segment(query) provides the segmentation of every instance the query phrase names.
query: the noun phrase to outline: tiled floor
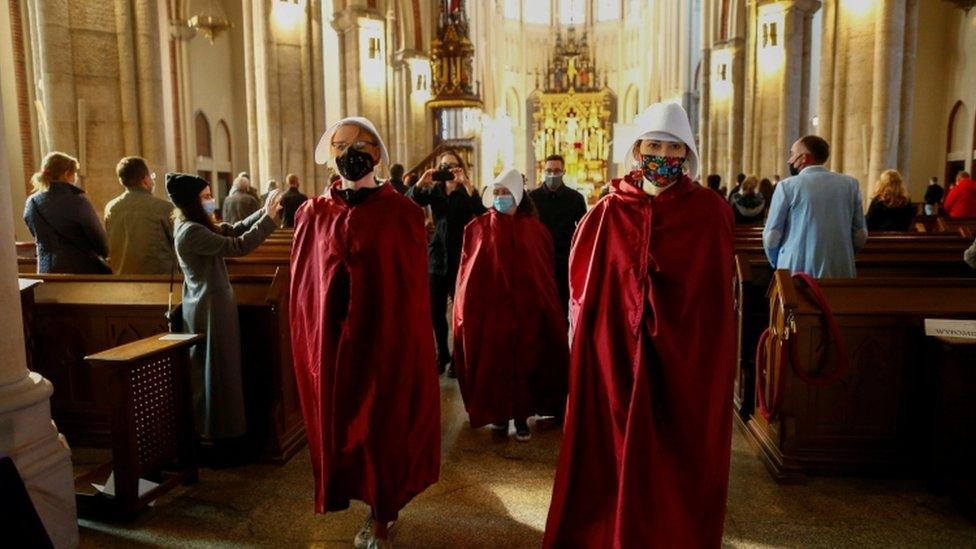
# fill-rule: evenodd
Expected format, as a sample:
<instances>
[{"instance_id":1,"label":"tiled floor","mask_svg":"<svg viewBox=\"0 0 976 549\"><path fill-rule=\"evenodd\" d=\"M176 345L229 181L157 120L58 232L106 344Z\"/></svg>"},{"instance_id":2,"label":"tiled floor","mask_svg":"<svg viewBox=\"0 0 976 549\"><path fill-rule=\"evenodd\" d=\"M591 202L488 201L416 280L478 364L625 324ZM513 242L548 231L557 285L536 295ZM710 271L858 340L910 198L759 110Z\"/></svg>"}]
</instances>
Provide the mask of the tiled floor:
<instances>
[{"instance_id":1,"label":"tiled floor","mask_svg":"<svg viewBox=\"0 0 976 549\"><path fill-rule=\"evenodd\" d=\"M736 432L733 441L732 474L725 537L727 547L976 547L976 526L956 514L948 501L929 494L922 482L900 480L814 479L804 486L779 486L771 481L742 434ZM441 481L416 499L402 512L395 539L396 547L539 547L545 522L559 442L559 430L537 430L530 443L494 440L489 430L471 430L467 424L455 381L442 380L443 454ZM348 547L367 512L364 506L356 503L350 510L321 517L312 512L312 480L308 454L304 450L284 467L257 465L222 471L202 470L200 484L174 490L132 524L120 525L81 521L82 547ZM87 457L79 450L78 462Z\"/></svg>"}]
</instances>

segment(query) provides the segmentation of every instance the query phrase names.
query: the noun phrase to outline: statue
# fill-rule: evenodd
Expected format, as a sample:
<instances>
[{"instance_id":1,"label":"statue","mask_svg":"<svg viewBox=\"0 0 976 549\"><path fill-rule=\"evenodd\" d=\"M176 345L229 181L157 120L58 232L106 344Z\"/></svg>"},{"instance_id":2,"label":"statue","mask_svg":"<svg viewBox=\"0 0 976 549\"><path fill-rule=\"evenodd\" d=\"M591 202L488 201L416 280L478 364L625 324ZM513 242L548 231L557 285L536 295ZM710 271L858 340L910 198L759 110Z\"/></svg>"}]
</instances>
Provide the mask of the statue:
<instances>
[{"instance_id":1,"label":"statue","mask_svg":"<svg viewBox=\"0 0 976 549\"><path fill-rule=\"evenodd\" d=\"M576 66L577 57L570 57L568 60L568 65L567 74L569 86L572 88L578 88L577 84L578 80L579 72Z\"/></svg>"},{"instance_id":2,"label":"statue","mask_svg":"<svg viewBox=\"0 0 976 549\"><path fill-rule=\"evenodd\" d=\"M574 115L566 119L566 127L565 134L567 143L571 146L579 142L580 142L580 133L579 122L575 115Z\"/></svg>"}]
</instances>

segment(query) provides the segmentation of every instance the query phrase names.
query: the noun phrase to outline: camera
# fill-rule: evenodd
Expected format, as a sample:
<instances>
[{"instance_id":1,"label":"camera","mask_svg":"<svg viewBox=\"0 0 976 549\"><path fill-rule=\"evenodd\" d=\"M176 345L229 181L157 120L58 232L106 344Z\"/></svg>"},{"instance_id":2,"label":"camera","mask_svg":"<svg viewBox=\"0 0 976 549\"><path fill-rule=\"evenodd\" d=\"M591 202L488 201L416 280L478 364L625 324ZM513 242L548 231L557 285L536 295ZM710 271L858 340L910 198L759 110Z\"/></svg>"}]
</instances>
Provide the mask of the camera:
<instances>
[{"instance_id":1,"label":"camera","mask_svg":"<svg viewBox=\"0 0 976 549\"><path fill-rule=\"evenodd\" d=\"M432 179L437 182L446 182L453 181L455 178L454 174L450 170L444 169L439 169L432 174Z\"/></svg>"}]
</instances>

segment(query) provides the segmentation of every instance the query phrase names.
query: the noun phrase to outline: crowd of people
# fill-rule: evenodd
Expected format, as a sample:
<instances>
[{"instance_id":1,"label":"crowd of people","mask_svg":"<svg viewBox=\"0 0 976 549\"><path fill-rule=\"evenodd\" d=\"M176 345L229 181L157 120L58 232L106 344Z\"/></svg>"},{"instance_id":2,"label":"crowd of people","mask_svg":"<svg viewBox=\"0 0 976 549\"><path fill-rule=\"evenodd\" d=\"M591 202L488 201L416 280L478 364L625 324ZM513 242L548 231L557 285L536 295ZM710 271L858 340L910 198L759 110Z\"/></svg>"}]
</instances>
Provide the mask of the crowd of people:
<instances>
[{"instance_id":1,"label":"crowd of people","mask_svg":"<svg viewBox=\"0 0 976 549\"><path fill-rule=\"evenodd\" d=\"M182 329L207 335L191 352L196 427L205 450L217 462L239 456L246 426L236 301L223 258L250 254L278 227L293 228L290 297L291 346L314 472L316 511L323 513L347 508L352 498L366 502L372 510L354 540L356 547L387 547L400 509L438 479L440 458L440 374L457 379L471 427L490 426L497 436L531 440L530 418L549 418L564 428L544 546L720 546L729 471L735 322L731 287L734 226L759 226L770 265L819 277L855 277L854 257L872 232L908 231L917 213L898 171L886 170L875 186L865 215L858 181L824 167L830 157L830 144L815 135L796 140L787 156L790 178L738 174L730 192L716 173L699 186L699 159L688 116L679 105L659 102L637 117L638 138L624 144L633 171L611 182L594 207L564 181L565 161L559 154L544 158L542 184L529 191L524 174L509 169L479 190L460 152L447 150L423 173L411 173L391 162L383 139L369 119L352 116L329 127L315 148L315 160L337 173L321 196L307 198L296 175L268 182L266 195L258 197L246 172L238 175L218 211L209 182L193 174L167 173L164 182L169 201L154 196L156 176L141 157L123 158L116 168L123 193L108 203L101 220L77 184L79 162L62 152L46 155L23 216L36 241L39 273L183 274ZM934 178L925 194L924 213L976 217L976 182L963 172L945 196ZM389 167L390 180L377 180L377 167ZM976 268L976 242L964 258Z\"/></svg>"}]
</instances>

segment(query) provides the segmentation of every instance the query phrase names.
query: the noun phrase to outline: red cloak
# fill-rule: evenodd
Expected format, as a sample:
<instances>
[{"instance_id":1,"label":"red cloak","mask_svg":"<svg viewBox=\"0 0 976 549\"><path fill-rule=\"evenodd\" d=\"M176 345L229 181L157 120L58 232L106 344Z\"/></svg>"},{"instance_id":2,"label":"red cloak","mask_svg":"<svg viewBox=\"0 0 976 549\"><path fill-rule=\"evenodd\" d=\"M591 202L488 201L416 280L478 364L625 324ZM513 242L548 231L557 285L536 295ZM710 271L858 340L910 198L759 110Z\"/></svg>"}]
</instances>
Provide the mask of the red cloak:
<instances>
[{"instance_id":1,"label":"red cloak","mask_svg":"<svg viewBox=\"0 0 976 549\"><path fill-rule=\"evenodd\" d=\"M536 218L523 214L510 215L499 213L493 209L470 222L466 227L454 303L454 365L472 428L537 414L562 416L565 404L569 355L566 319L560 304L554 273L554 251L552 239L544 225Z\"/></svg>"},{"instance_id":2,"label":"red cloak","mask_svg":"<svg viewBox=\"0 0 976 549\"><path fill-rule=\"evenodd\" d=\"M359 204L351 207L333 186L326 196L310 199L298 209L291 264L290 310L292 351L315 479L316 512L344 510L354 498L371 505L378 520L391 521L408 502L438 479L440 456L439 389L430 321L424 217L421 208L386 184Z\"/></svg>"},{"instance_id":3,"label":"red cloak","mask_svg":"<svg viewBox=\"0 0 976 549\"><path fill-rule=\"evenodd\" d=\"M582 220L575 235L570 264L572 342L569 398L564 434L543 547L719 547L721 543L730 463L732 386L734 373L733 258L733 217L730 207L713 191L694 185L687 177L654 199L627 181L613 181L614 191L600 201Z\"/></svg>"}]
</instances>

